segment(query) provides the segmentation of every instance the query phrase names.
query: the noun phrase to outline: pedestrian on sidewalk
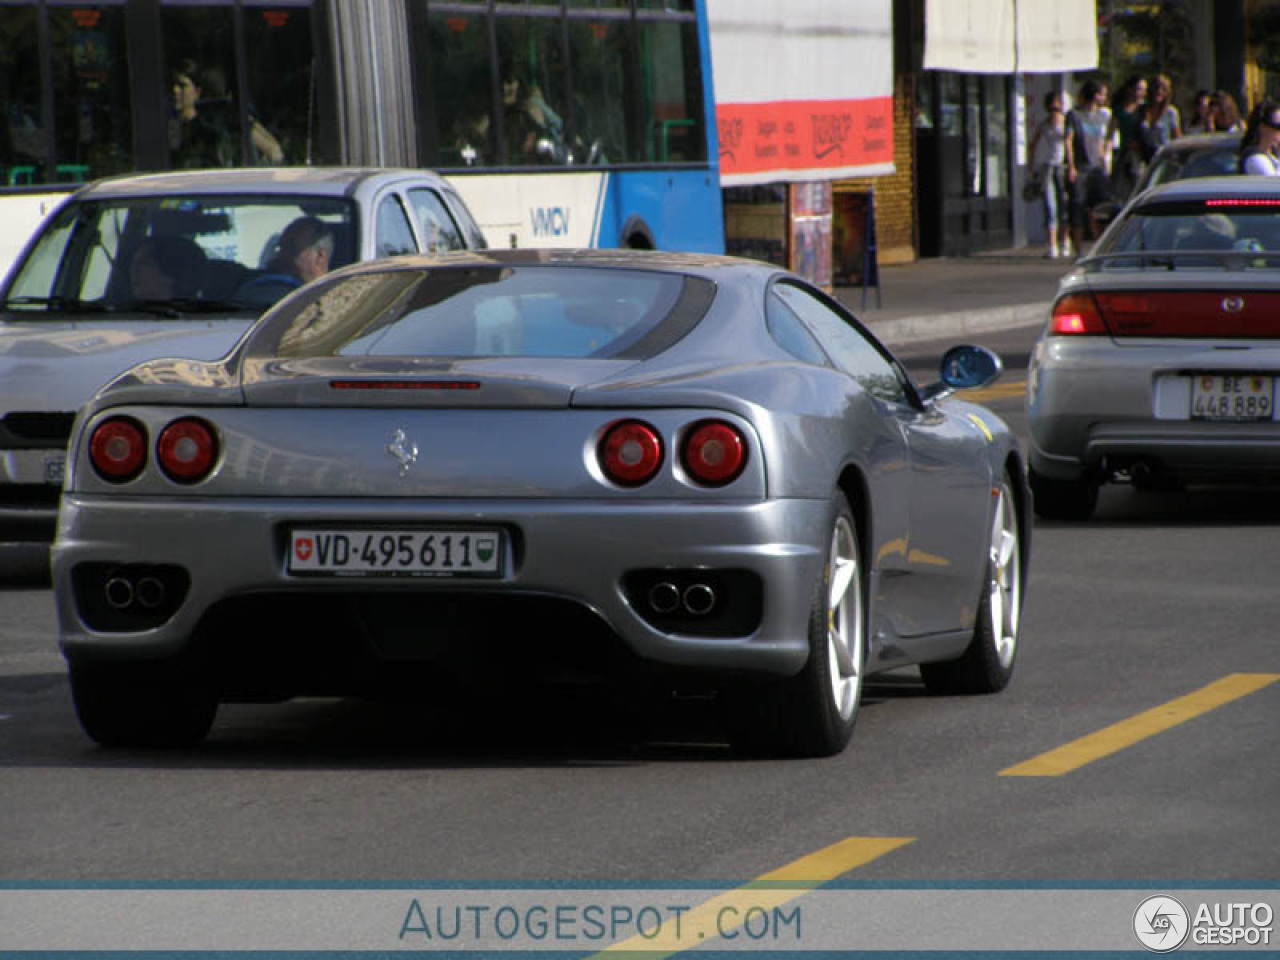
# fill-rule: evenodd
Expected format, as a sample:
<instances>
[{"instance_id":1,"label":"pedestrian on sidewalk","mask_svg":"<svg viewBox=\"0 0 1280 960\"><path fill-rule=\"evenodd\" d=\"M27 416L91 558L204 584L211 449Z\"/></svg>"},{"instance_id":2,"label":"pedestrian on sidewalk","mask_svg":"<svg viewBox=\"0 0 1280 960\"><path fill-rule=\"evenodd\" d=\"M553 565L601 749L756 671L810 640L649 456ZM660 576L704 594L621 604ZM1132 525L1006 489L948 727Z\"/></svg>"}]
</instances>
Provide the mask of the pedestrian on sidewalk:
<instances>
[{"instance_id":1,"label":"pedestrian on sidewalk","mask_svg":"<svg viewBox=\"0 0 1280 960\"><path fill-rule=\"evenodd\" d=\"M1168 76L1162 74L1154 77L1149 83L1149 99L1143 112L1139 128L1140 137L1145 161L1149 162L1156 152L1163 146L1182 135L1181 118L1178 109L1173 103L1172 83Z\"/></svg>"},{"instance_id":2,"label":"pedestrian on sidewalk","mask_svg":"<svg viewBox=\"0 0 1280 960\"><path fill-rule=\"evenodd\" d=\"M1118 90L1112 104L1112 116L1109 133L1113 146L1111 185L1113 199L1121 203L1127 201L1145 171L1145 162L1139 147L1139 125L1147 94L1147 83L1144 77L1136 75L1129 78Z\"/></svg>"},{"instance_id":3,"label":"pedestrian on sidewalk","mask_svg":"<svg viewBox=\"0 0 1280 960\"><path fill-rule=\"evenodd\" d=\"M1069 141L1061 91L1050 91L1044 98L1046 116L1036 128L1029 147L1033 169L1042 186L1042 199L1049 238L1049 257L1070 256L1067 177Z\"/></svg>"},{"instance_id":4,"label":"pedestrian on sidewalk","mask_svg":"<svg viewBox=\"0 0 1280 960\"><path fill-rule=\"evenodd\" d=\"M1235 99L1230 93L1224 90L1218 90L1214 95L1211 108L1211 113L1213 124L1212 129L1216 132L1242 132L1246 127Z\"/></svg>"},{"instance_id":5,"label":"pedestrian on sidewalk","mask_svg":"<svg viewBox=\"0 0 1280 960\"><path fill-rule=\"evenodd\" d=\"M1213 122L1213 94L1209 90L1199 89L1192 101L1184 132L1188 135L1209 133L1215 129Z\"/></svg>"},{"instance_id":6,"label":"pedestrian on sidewalk","mask_svg":"<svg viewBox=\"0 0 1280 960\"><path fill-rule=\"evenodd\" d=\"M1239 172L1246 174L1280 176L1280 162L1277 158L1277 151L1280 147L1280 105L1272 101L1262 101L1251 113L1239 150Z\"/></svg>"},{"instance_id":7,"label":"pedestrian on sidewalk","mask_svg":"<svg viewBox=\"0 0 1280 960\"><path fill-rule=\"evenodd\" d=\"M1086 243L1092 241L1097 233L1093 213L1094 208L1108 201L1110 193L1108 175L1111 158L1111 141L1106 134L1110 128L1111 112L1105 105L1105 87L1091 79L1081 85L1077 104L1067 115L1068 159L1067 174L1071 200L1071 233L1076 249L1083 251Z\"/></svg>"}]
</instances>

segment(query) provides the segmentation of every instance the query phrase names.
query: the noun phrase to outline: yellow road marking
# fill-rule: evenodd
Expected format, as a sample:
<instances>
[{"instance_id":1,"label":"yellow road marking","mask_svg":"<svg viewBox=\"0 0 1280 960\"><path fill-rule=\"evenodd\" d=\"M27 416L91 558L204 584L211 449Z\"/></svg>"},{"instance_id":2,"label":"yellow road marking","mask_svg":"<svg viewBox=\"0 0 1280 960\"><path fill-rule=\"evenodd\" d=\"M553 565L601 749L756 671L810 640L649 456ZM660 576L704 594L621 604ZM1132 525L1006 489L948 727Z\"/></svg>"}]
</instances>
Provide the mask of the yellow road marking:
<instances>
[{"instance_id":1,"label":"yellow road marking","mask_svg":"<svg viewBox=\"0 0 1280 960\"><path fill-rule=\"evenodd\" d=\"M1017 381L1003 382L992 386L970 390L960 391L957 395L962 399L980 403L998 399L1023 396L1026 391L1026 379Z\"/></svg>"},{"instance_id":2,"label":"yellow road marking","mask_svg":"<svg viewBox=\"0 0 1280 960\"><path fill-rule=\"evenodd\" d=\"M1231 674L1200 689L1134 716L1021 763L1000 771L1000 776L1058 776L1131 746L1136 743L1230 702L1255 692L1280 679L1280 674L1237 673Z\"/></svg>"},{"instance_id":3,"label":"yellow road marking","mask_svg":"<svg viewBox=\"0 0 1280 960\"><path fill-rule=\"evenodd\" d=\"M654 960L696 947L705 940L714 939L720 931L727 932L740 926L749 909L778 907L835 878L912 842L915 837L851 837L805 856L688 910L677 920L666 921L651 937L638 935L611 945L598 955L621 952Z\"/></svg>"}]
</instances>

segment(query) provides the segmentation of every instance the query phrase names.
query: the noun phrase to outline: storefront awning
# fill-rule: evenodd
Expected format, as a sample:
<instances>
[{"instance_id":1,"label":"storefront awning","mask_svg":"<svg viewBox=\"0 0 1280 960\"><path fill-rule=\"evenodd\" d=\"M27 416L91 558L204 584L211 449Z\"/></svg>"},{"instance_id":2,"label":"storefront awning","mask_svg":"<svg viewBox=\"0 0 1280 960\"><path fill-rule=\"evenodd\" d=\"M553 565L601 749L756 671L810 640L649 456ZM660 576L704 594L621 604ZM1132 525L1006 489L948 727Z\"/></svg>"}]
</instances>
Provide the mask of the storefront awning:
<instances>
[{"instance_id":1,"label":"storefront awning","mask_svg":"<svg viewBox=\"0 0 1280 960\"><path fill-rule=\"evenodd\" d=\"M1094 69L1098 66L1096 0L926 0L925 47L924 68L970 73L1066 72Z\"/></svg>"}]
</instances>

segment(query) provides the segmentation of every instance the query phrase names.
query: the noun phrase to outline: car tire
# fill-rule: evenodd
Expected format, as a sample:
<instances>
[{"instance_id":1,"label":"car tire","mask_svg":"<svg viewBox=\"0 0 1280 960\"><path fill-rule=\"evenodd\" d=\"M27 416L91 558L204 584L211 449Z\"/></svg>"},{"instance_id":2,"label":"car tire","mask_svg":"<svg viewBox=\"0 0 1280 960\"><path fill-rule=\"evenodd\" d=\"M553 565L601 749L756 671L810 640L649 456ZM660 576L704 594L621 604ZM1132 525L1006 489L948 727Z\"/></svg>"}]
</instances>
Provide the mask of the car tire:
<instances>
[{"instance_id":1,"label":"car tire","mask_svg":"<svg viewBox=\"0 0 1280 960\"><path fill-rule=\"evenodd\" d=\"M1000 489L992 522L984 578L980 594L972 639L962 656L954 660L921 664L920 671L927 688L936 694L982 694L998 692L1006 687L1012 675L1018 645L1023 595L1023 573L1022 540L1019 516L1011 485L1006 477Z\"/></svg>"},{"instance_id":2,"label":"car tire","mask_svg":"<svg viewBox=\"0 0 1280 960\"><path fill-rule=\"evenodd\" d=\"M70 671L71 690L78 718L85 733L100 745L111 747L149 747L170 748L191 746L204 739L213 724L218 702L183 679L181 672L166 665L147 664L123 666L72 667Z\"/></svg>"},{"instance_id":3,"label":"car tire","mask_svg":"<svg viewBox=\"0 0 1280 960\"><path fill-rule=\"evenodd\" d=\"M1082 521L1090 518L1096 506L1099 485L1089 474L1075 480L1064 480L1048 478L1038 474L1033 469L1029 471L1029 480L1032 492L1033 511L1041 519L1068 521Z\"/></svg>"},{"instance_id":4,"label":"car tire","mask_svg":"<svg viewBox=\"0 0 1280 960\"><path fill-rule=\"evenodd\" d=\"M860 705L866 658L866 586L856 521L845 498L840 495L828 539L827 557L814 589L808 626L809 656L803 669L794 676L768 686L730 691L723 699L731 741L736 751L750 755L810 757L830 756L842 752L851 738Z\"/></svg>"}]
</instances>

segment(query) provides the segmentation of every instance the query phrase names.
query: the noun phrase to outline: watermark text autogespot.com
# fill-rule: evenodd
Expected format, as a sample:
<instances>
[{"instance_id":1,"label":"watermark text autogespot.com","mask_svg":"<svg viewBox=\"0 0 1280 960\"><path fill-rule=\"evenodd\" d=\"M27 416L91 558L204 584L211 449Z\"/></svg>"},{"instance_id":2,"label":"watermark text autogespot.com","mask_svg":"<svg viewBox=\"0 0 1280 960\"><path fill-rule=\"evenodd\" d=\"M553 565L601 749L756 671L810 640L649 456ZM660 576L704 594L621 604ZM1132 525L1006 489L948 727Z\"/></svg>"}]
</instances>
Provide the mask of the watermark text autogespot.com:
<instances>
[{"instance_id":1,"label":"watermark text autogespot.com","mask_svg":"<svg viewBox=\"0 0 1280 960\"><path fill-rule=\"evenodd\" d=\"M565 943L613 943L633 939L691 944L714 938L796 945L802 940L802 907L795 905L724 904L710 909L679 904L565 903L545 902L521 905L436 903L414 897L407 906L399 931L399 941L438 945L442 942L508 942L522 940Z\"/></svg>"}]
</instances>

